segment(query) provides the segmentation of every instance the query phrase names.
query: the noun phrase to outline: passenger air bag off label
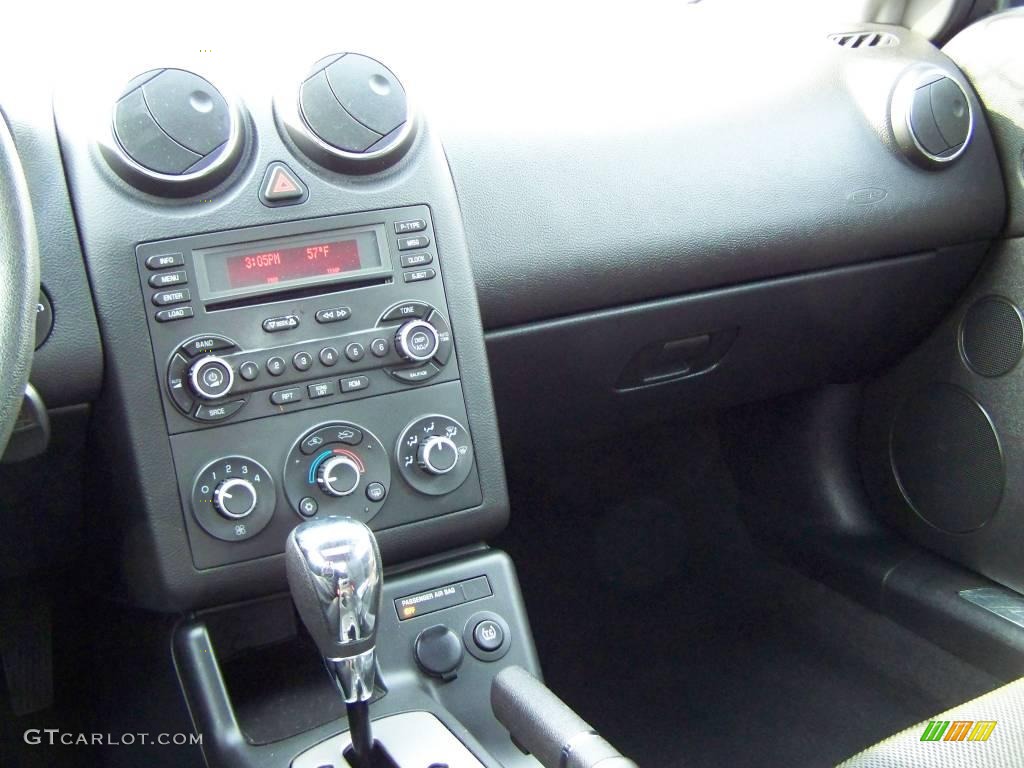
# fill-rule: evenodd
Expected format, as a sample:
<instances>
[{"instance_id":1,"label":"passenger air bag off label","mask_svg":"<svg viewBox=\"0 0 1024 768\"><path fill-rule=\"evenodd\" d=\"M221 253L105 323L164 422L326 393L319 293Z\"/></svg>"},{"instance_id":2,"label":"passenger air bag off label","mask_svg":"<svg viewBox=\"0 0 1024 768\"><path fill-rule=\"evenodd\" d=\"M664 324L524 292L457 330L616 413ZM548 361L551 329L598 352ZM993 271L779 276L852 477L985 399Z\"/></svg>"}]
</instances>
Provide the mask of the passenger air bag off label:
<instances>
[{"instance_id":1,"label":"passenger air bag off label","mask_svg":"<svg viewBox=\"0 0 1024 768\"><path fill-rule=\"evenodd\" d=\"M399 618L403 620L431 613L485 597L489 597L492 593L487 578L482 576L473 579L444 586L396 599L395 605Z\"/></svg>"}]
</instances>

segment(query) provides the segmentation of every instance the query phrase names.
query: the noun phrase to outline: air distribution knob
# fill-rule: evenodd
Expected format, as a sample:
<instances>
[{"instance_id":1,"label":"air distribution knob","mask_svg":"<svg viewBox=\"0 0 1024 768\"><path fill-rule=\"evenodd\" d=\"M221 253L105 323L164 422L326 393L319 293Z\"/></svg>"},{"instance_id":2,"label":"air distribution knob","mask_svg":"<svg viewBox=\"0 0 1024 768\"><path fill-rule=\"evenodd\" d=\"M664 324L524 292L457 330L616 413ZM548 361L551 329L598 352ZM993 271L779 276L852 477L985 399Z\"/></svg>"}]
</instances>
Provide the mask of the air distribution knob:
<instances>
[{"instance_id":1,"label":"air distribution knob","mask_svg":"<svg viewBox=\"0 0 1024 768\"><path fill-rule=\"evenodd\" d=\"M233 477L221 482L214 491L213 498L213 506L220 515L230 520L238 520L246 517L255 509L258 499L258 495L255 487L248 479Z\"/></svg>"},{"instance_id":2,"label":"air distribution knob","mask_svg":"<svg viewBox=\"0 0 1024 768\"><path fill-rule=\"evenodd\" d=\"M325 460L319 468L317 475L317 482L322 491L328 495L335 497L347 496L355 491L360 483L361 473L359 466L353 459L345 455L335 455Z\"/></svg>"},{"instance_id":3,"label":"air distribution knob","mask_svg":"<svg viewBox=\"0 0 1024 768\"><path fill-rule=\"evenodd\" d=\"M458 462L458 448L453 440L446 436L432 436L425 441L418 451L418 463L421 469L433 475L443 475L453 470Z\"/></svg>"},{"instance_id":4,"label":"air distribution knob","mask_svg":"<svg viewBox=\"0 0 1024 768\"><path fill-rule=\"evenodd\" d=\"M395 346L398 353L408 360L415 362L424 362L430 360L437 353L439 345L439 337L437 329L431 324L424 320L411 320L399 327L395 337Z\"/></svg>"}]
</instances>

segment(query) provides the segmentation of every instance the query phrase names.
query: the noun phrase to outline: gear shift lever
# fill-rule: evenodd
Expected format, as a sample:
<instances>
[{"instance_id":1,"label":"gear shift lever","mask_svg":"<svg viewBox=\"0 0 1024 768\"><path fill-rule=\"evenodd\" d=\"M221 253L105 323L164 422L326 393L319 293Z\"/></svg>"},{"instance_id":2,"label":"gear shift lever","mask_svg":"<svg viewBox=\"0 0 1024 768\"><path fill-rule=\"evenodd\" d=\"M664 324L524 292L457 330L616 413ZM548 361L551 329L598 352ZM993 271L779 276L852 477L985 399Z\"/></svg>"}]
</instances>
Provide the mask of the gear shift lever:
<instances>
[{"instance_id":1,"label":"gear shift lever","mask_svg":"<svg viewBox=\"0 0 1024 768\"><path fill-rule=\"evenodd\" d=\"M375 667L375 645L382 590L381 560L375 536L367 526L350 518L328 518L300 524L291 532L286 545L287 578L297 610L324 659L327 670L345 699L348 715L354 762L360 768L370 768L373 745L368 705L374 689Z\"/></svg>"}]
</instances>

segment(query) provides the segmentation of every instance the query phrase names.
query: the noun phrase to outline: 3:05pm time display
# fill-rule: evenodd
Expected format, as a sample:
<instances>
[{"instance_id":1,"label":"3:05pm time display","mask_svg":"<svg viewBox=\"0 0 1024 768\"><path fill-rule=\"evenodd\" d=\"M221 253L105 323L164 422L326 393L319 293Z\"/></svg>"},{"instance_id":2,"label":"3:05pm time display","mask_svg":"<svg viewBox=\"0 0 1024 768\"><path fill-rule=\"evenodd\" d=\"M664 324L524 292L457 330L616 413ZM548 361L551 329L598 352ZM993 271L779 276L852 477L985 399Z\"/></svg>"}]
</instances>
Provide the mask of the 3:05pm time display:
<instances>
[{"instance_id":1,"label":"3:05pm time display","mask_svg":"<svg viewBox=\"0 0 1024 768\"><path fill-rule=\"evenodd\" d=\"M230 288L243 288L255 285L270 285L307 277L327 276L358 270L362 267L358 239L345 239L249 254L243 254L226 258L227 276Z\"/></svg>"}]
</instances>

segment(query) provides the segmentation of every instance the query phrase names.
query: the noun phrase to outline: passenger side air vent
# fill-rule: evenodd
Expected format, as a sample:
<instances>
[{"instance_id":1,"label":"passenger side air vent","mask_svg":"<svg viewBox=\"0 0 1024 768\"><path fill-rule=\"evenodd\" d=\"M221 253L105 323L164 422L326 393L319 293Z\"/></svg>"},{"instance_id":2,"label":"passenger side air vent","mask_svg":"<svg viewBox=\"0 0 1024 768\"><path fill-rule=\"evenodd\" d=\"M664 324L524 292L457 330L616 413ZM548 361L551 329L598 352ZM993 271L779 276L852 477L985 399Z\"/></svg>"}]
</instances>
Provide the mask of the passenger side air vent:
<instances>
[{"instance_id":1,"label":"passenger side air vent","mask_svg":"<svg viewBox=\"0 0 1024 768\"><path fill-rule=\"evenodd\" d=\"M864 31L866 32L838 33L829 35L828 39L841 47L853 49L859 48L888 47L898 45L899 39L896 35L886 32L880 32Z\"/></svg>"},{"instance_id":2,"label":"passenger side air vent","mask_svg":"<svg viewBox=\"0 0 1024 768\"><path fill-rule=\"evenodd\" d=\"M330 56L318 62L299 85L297 92L283 94L275 103L277 113L292 140L309 156L321 165L343 173L363 174L379 171L397 162L409 149L415 134L415 122L404 87L394 73L378 61L358 53L343 53Z\"/></svg>"}]
</instances>

